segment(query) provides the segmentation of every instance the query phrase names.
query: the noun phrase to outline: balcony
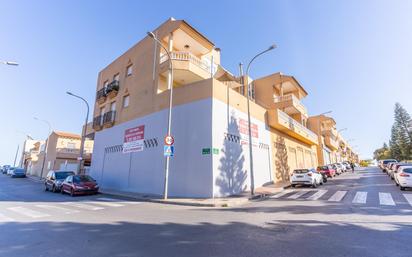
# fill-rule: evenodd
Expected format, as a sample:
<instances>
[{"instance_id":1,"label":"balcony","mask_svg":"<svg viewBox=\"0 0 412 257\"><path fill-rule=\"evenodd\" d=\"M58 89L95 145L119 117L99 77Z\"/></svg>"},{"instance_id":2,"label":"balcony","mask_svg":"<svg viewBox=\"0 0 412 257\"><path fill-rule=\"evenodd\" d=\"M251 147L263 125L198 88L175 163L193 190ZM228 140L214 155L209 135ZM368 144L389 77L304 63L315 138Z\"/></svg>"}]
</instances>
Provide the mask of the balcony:
<instances>
[{"instance_id":1,"label":"balcony","mask_svg":"<svg viewBox=\"0 0 412 257\"><path fill-rule=\"evenodd\" d=\"M318 145L318 137L316 134L282 111L277 109L272 109L268 111L268 121L270 126L279 130L307 144L312 145Z\"/></svg>"},{"instance_id":2,"label":"balcony","mask_svg":"<svg viewBox=\"0 0 412 257\"><path fill-rule=\"evenodd\" d=\"M103 117L103 125L105 128L112 127L114 125L115 119L116 111L108 111L110 112L106 112Z\"/></svg>"},{"instance_id":3,"label":"balcony","mask_svg":"<svg viewBox=\"0 0 412 257\"><path fill-rule=\"evenodd\" d=\"M80 153L80 149L74 148L66 148L62 147L64 148L56 148L57 158L77 159L78 156L79 158ZM90 159L91 155L91 151L87 149L85 149L83 155L85 159Z\"/></svg>"},{"instance_id":4,"label":"balcony","mask_svg":"<svg viewBox=\"0 0 412 257\"><path fill-rule=\"evenodd\" d=\"M102 121L103 119L101 115L98 116L93 119L93 129L96 131L98 131L102 129Z\"/></svg>"},{"instance_id":5,"label":"balcony","mask_svg":"<svg viewBox=\"0 0 412 257\"><path fill-rule=\"evenodd\" d=\"M119 88L119 81L117 80L113 80L106 88L106 94L109 99L115 98L114 97L118 94Z\"/></svg>"},{"instance_id":6,"label":"balcony","mask_svg":"<svg viewBox=\"0 0 412 257\"><path fill-rule=\"evenodd\" d=\"M187 84L202 80L211 77L212 70L212 66L210 62L201 59L189 52L171 52L171 58L173 62L173 68L174 72L173 76L175 81L180 84ZM160 73L166 77L168 71L169 63L168 54L164 54L160 56ZM213 63L213 71L217 71L217 65Z\"/></svg>"},{"instance_id":7,"label":"balcony","mask_svg":"<svg viewBox=\"0 0 412 257\"><path fill-rule=\"evenodd\" d=\"M96 101L100 104L104 103L106 100L106 88L101 88L103 89L98 90L96 94Z\"/></svg>"},{"instance_id":8,"label":"balcony","mask_svg":"<svg viewBox=\"0 0 412 257\"><path fill-rule=\"evenodd\" d=\"M324 131L323 133L325 140L325 145L329 147L330 149L334 150L338 150L339 146L339 143L332 130L326 130L328 131Z\"/></svg>"},{"instance_id":9,"label":"balcony","mask_svg":"<svg viewBox=\"0 0 412 257\"><path fill-rule=\"evenodd\" d=\"M278 108L283 110L288 114L302 114L307 117L308 115L307 109L296 96L292 94L287 94L289 95L286 95L274 97L275 108Z\"/></svg>"}]
</instances>

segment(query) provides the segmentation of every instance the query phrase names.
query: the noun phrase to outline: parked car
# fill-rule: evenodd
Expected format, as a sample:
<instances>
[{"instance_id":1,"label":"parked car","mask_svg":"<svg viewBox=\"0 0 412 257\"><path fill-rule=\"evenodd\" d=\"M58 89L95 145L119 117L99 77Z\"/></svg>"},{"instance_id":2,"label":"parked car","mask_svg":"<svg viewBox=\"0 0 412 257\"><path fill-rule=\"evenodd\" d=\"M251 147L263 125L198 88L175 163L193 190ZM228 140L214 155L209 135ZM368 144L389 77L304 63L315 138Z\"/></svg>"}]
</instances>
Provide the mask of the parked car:
<instances>
[{"instance_id":1,"label":"parked car","mask_svg":"<svg viewBox=\"0 0 412 257\"><path fill-rule=\"evenodd\" d=\"M45 191L49 191L49 190L53 192L57 192L61 190L61 187L63 182L67 177L71 175L75 175L75 173L71 171L55 171L51 170L53 171L49 171L46 177L45 182Z\"/></svg>"},{"instance_id":2,"label":"parked car","mask_svg":"<svg viewBox=\"0 0 412 257\"><path fill-rule=\"evenodd\" d=\"M397 162L397 160L393 159L384 159L386 160L382 160L382 164L381 166L382 172L387 172L387 166L388 164Z\"/></svg>"},{"instance_id":3,"label":"parked car","mask_svg":"<svg viewBox=\"0 0 412 257\"><path fill-rule=\"evenodd\" d=\"M326 165L322 166L318 166L317 170L323 173L328 177L331 178L336 176L336 170L331 166L333 165Z\"/></svg>"},{"instance_id":4,"label":"parked car","mask_svg":"<svg viewBox=\"0 0 412 257\"><path fill-rule=\"evenodd\" d=\"M315 188L319 185L323 185L323 179L321 174L319 173L314 169L297 169L293 171L293 172L290 179L291 183L291 186L294 187L297 185L307 185L311 186Z\"/></svg>"},{"instance_id":5,"label":"parked car","mask_svg":"<svg viewBox=\"0 0 412 257\"><path fill-rule=\"evenodd\" d=\"M1 172L3 173L1 174L7 174L7 171L10 167L10 165L4 165L2 168Z\"/></svg>"},{"instance_id":6,"label":"parked car","mask_svg":"<svg viewBox=\"0 0 412 257\"><path fill-rule=\"evenodd\" d=\"M12 169L12 170L10 174L12 178L20 178L18 177L22 178L26 177L26 173L25 169L19 168L16 168Z\"/></svg>"},{"instance_id":7,"label":"parked car","mask_svg":"<svg viewBox=\"0 0 412 257\"><path fill-rule=\"evenodd\" d=\"M333 163L335 164L331 164L331 165L336 172L336 175L339 175L343 173L343 171L341 165L338 163Z\"/></svg>"},{"instance_id":8,"label":"parked car","mask_svg":"<svg viewBox=\"0 0 412 257\"><path fill-rule=\"evenodd\" d=\"M411 166L411 164L405 163L392 163L390 167L390 169L388 169L388 175L392 178L390 179L394 180L395 175L398 171L401 166Z\"/></svg>"},{"instance_id":9,"label":"parked car","mask_svg":"<svg viewBox=\"0 0 412 257\"><path fill-rule=\"evenodd\" d=\"M390 177L390 174L392 170L392 169L397 163L398 162L394 163L396 162L390 162L392 163L388 163L386 169L387 176L388 174Z\"/></svg>"},{"instance_id":10,"label":"parked car","mask_svg":"<svg viewBox=\"0 0 412 257\"><path fill-rule=\"evenodd\" d=\"M97 183L91 176L87 175L71 175L66 178L62 184L61 191L62 194L67 193L71 195L71 196L89 194L94 194L98 193L99 187Z\"/></svg>"},{"instance_id":11,"label":"parked car","mask_svg":"<svg viewBox=\"0 0 412 257\"><path fill-rule=\"evenodd\" d=\"M7 171L7 175L11 175L12 173L15 168L16 167L9 167Z\"/></svg>"},{"instance_id":12,"label":"parked car","mask_svg":"<svg viewBox=\"0 0 412 257\"><path fill-rule=\"evenodd\" d=\"M407 188L411 188L412 186L412 166L401 166L399 169L399 171L395 173L395 181L396 185L399 185L401 191L405 190Z\"/></svg>"},{"instance_id":13,"label":"parked car","mask_svg":"<svg viewBox=\"0 0 412 257\"><path fill-rule=\"evenodd\" d=\"M350 163L346 161L342 163L343 168L344 166L345 172L352 170L352 168L351 163Z\"/></svg>"}]
</instances>

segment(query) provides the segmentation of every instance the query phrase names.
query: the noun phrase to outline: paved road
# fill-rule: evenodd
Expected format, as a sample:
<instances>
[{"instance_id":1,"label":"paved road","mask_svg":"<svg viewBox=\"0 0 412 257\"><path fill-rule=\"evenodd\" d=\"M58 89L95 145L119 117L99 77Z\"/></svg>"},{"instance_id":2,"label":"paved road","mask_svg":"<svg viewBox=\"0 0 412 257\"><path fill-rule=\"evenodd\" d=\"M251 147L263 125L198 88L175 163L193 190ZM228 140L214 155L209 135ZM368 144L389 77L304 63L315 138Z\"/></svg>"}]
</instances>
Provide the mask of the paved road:
<instances>
[{"instance_id":1,"label":"paved road","mask_svg":"<svg viewBox=\"0 0 412 257\"><path fill-rule=\"evenodd\" d=\"M73 198L44 191L40 184L27 179L13 179L0 174L0 257L29 256L108 256L112 257L139 256L179 256L286 256L290 257L299 256L329 257L334 256L361 257L412 256L412 191L400 191L385 174L375 168L356 172L356 174L344 174L316 189L302 188L287 190L264 201L254 202L238 208L204 208L166 205L143 202L138 202L102 195Z\"/></svg>"}]
</instances>

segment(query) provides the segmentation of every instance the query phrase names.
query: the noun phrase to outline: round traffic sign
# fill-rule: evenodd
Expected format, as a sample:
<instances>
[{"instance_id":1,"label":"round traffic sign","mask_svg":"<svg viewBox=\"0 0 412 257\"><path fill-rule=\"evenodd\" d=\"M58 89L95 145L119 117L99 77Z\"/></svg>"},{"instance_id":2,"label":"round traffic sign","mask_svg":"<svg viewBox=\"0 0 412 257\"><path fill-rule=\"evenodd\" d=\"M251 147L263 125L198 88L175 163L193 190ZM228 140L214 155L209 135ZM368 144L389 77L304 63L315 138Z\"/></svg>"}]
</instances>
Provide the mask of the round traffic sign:
<instances>
[{"instance_id":1,"label":"round traffic sign","mask_svg":"<svg viewBox=\"0 0 412 257\"><path fill-rule=\"evenodd\" d=\"M165 137L164 140L165 144L168 145L172 145L174 144L174 140L173 136L169 135Z\"/></svg>"}]
</instances>

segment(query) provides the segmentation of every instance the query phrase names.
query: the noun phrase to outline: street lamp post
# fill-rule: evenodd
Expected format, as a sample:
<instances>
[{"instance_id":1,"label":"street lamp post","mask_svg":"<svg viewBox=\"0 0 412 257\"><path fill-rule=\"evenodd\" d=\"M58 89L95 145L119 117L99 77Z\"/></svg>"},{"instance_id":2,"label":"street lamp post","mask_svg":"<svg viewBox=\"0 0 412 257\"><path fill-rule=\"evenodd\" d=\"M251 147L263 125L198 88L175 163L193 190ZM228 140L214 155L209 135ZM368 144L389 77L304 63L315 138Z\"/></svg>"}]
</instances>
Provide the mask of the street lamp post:
<instances>
[{"instance_id":1,"label":"street lamp post","mask_svg":"<svg viewBox=\"0 0 412 257\"><path fill-rule=\"evenodd\" d=\"M79 99L83 101L86 105L87 109L85 122L84 127L82 130L82 135L81 140L80 151L79 162L77 170L78 175L79 174L81 174L83 169L84 161L83 154L84 156L84 148L86 133L88 120L89 114L89 105L87 101L82 97L67 91L66 93L69 95Z\"/></svg>"},{"instance_id":2,"label":"street lamp post","mask_svg":"<svg viewBox=\"0 0 412 257\"><path fill-rule=\"evenodd\" d=\"M20 65L16 62L10 61L4 61L0 60L0 63L7 65L13 66L17 66Z\"/></svg>"},{"instance_id":3,"label":"street lamp post","mask_svg":"<svg viewBox=\"0 0 412 257\"><path fill-rule=\"evenodd\" d=\"M270 46L270 47L254 56L248 64L247 66L246 73L246 79L242 79L244 89L246 87L247 89L247 106L248 126L249 150L250 167L251 189L251 195L254 195L254 181L253 160L252 142L251 127L250 106L250 91L249 84L250 86L249 79L249 73L250 67L253 61L258 57L276 48L276 44L274 44ZM247 84L248 85L245 85L245 80Z\"/></svg>"},{"instance_id":4,"label":"street lamp post","mask_svg":"<svg viewBox=\"0 0 412 257\"><path fill-rule=\"evenodd\" d=\"M45 152L43 160L42 165L40 177L41 180L43 177L43 173L45 162L47 155L47 150L49 141L48 138L50 135L52 131L52 128L50 122L46 121L48 120L43 120L36 117L33 118L36 120L42 122L48 125L49 130L48 135L46 139L45 151L44 150L44 154Z\"/></svg>"},{"instance_id":5,"label":"street lamp post","mask_svg":"<svg viewBox=\"0 0 412 257\"><path fill-rule=\"evenodd\" d=\"M344 128L339 130L337 131L339 132L345 131L349 128Z\"/></svg>"},{"instance_id":6,"label":"street lamp post","mask_svg":"<svg viewBox=\"0 0 412 257\"><path fill-rule=\"evenodd\" d=\"M167 130L167 136L171 136L171 129L172 121L171 119L172 115L173 93L173 67L171 55L169 51L155 35L153 32L147 32L147 35L159 44L165 51L168 56L169 61L168 80L168 89L170 90L169 101L168 121ZM170 161L170 157L168 154L166 157L165 170L164 187L163 198L166 200L168 197L168 181L169 171Z\"/></svg>"}]
</instances>

